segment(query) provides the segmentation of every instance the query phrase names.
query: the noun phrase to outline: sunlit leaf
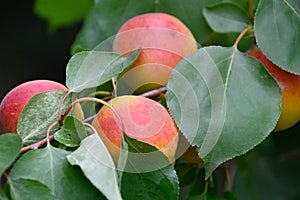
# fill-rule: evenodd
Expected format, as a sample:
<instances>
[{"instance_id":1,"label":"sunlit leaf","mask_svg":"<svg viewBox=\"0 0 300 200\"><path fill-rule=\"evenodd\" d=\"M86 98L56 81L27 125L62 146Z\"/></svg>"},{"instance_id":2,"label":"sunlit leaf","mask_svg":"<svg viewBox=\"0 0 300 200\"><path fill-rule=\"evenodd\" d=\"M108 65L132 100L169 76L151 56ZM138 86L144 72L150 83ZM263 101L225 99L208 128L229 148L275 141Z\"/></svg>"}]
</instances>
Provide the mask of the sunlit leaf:
<instances>
[{"instance_id":1,"label":"sunlit leaf","mask_svg":"<svg viewBox=\"0 0 300 200\"><path fill-rule=\"evenodd\" d=\"M36 142L46 137L46 133L48 128L52 123L58 119L58 112L61 100L67 93L63 91L49 91L51 92L46 92L38 94L31 98L22 111L19 118L17 130L18 134L22 137L23 143L25 145L31 144ZM62 109L65 110L67 106L71 103L73 97L70 95L64 102Z\"/></svg>"},{"instance_id":2,"label":"sunlit leaf","mask_svg":"<svg viewBox=\"0 0 300 200\"><path fill-rule=\"evenodd\" d=\"M97 188L109 199L115 200L122 199L119 187L119 183L117 174L114 163L109 153L104 144L100 138L97 133L92 135L85 138L82 142L79 148L68 156L68 161L73 165L78 165L81 169L85 175L91 182Z\"/></svg>"},{"instance_id":3,"label":"sunlit leaf","mask_svg":"<svg viewBox=\"0 0 300 200\"><path fill-rule=\"evenodd\" d=\"M178 126L191 144L198 146L199 156L204 160L206 173L206 178L208 178L216 167L225 161L245 153L263 141L274 128L281 113L281 91L275 81L268 73L260 63L254 59L250 58L233 47L221 47L210 46L201 49L187 57L185 60L178 64L172 74L168 83L167 102L170 112Z\"/></svg>"},{"instance_id":4,"label":"sunlit leaf","mask_svg":"<svg viewBox=\"0 0 300 200\"><path fill-rule=\"evenodd\" d=\"M76 92L80 92L85 89L90 88L96 87L106 82L116 76L128 67L134 62L138 55L140 50L136 50L131 53L128 57L123 57L118 54L110 52L96 51L87 51L78 53L73 56L70 60L67 66L66 79L66 84L70 90Z\"/></svg>"}]
</instances>

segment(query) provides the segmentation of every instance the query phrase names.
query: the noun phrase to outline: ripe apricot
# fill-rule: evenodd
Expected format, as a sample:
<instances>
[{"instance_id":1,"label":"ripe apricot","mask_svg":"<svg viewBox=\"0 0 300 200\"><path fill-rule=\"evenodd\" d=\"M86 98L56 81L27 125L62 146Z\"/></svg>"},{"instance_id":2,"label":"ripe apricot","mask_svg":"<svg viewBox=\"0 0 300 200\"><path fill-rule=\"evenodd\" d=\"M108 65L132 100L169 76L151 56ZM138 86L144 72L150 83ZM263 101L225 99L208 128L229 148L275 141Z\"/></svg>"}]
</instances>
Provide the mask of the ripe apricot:
<instances>
[{"instance_id":1,"label":"ripe apricot","mask_svg":"<svg viewBox=\"0 0 300 200\"><path fill-rule=\"evenodd\" d=\"M165 85L166 85L171 72L179 62L186 56L193 52L197 49L197 44L190 30L177 18L168 14L162 13L148 13L133 17L123 24L115 38L113 46L113 51L126 56L127 55L134 50L141 48L140 54L136 61L133 64L128 72L124 74L120 80L118 91L125 94L139 93Z\"/></svg>"},{"instance_id":2,"label":"ripe apricot","mask_svg":"<svg viewBox=\"0 0 300 200\"><path fill-rule=\"evenodd\" d=\"M108 102L118 114L122 122L118 118L109 106L104 106L100 109L92 123L99 135L110 152L115 163L117 163L119 158L123 131L130 137L149 144L155 147L167 156L171 163L172 161L173 163L178 141L178 133L177 128L171 117L165 108L157 102L145 97L129 95L120 96L113 99ZM124 130L122 130L122 123L124 126Z\"/></svg>"}]
</instances>

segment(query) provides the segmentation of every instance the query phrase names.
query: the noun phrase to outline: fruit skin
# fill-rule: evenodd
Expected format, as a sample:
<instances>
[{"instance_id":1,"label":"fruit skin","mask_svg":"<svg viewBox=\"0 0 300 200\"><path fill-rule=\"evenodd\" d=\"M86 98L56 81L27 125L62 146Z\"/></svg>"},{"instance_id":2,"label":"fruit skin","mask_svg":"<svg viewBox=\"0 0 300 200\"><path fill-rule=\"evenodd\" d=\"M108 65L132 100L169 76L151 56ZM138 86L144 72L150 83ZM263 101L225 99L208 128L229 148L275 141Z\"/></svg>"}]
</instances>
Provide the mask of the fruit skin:
<instances>
[{"instance_id":1,"label":"fruit skin","mask_svg":"<svg viewBox=\"0 0 300 200\"><path fill-rule=\"evenodd\" d=\"M262 52L257 46L253 46L247 53L261 62L277 82L282 92L282 112L278 122L274 130L275 131L281 131L289 128L296 124L300 119L300 76L285 71L274 64L269 60L266 57Z\"/></svg>"},{"instance_id":2,"label":"fruit skin","mask_svg":"<svg viewBox=\"0 0 300 200\"><path fill-rule=\"evenodd\" d=\"M171 163L173 163L178 141L178 131L176 126L171 117L165 108L157 102L145 97L129 95L120 96L113 99L108 102L119 115L123 123L125 132L128 136L149 144L155 147L167 156ZM103 106L99 111L92 123L92 124L108 149L116 165L119 159L122 136L121 123L113 112L112 109L107 106Z\"/></svg>"},{"instance_id":3,"label":"fruit skin","mask_svg":"<svg viewBox=\"0 0 300 200\"><path fill-rule=\"evenodd\" d=\"M130 69L121 79L120 85L123 87L125 83L130 93L131 94L142 85L147 84L144 88L137 92L138 93L144 92L148 90L156 88L166 84L172 70L184 57L197 50L197 43L189 29L178 19L176 17L163 13L148 13L133 17L123 24L119 30L113 45L113 51L126 56L132 51L141 47L142 49L139 56Z\"/></svg>"},{"instance_id":4,"label":"fruit skin","mask_svg":"<svg viewBox=\"0 0 300 200\"><path fill-rule=\"evenodd\" d=\"M0 133L6 133L10 132L13 133L17 133L17 129L18 119L21 112L30 99L35 95L44 92L56 90L64 91L68 91L68 88L61 84L54 81L46 80L32 80L34 81L29 81L21 84L17 86L7 93L3 99L0 105ZM76 115L82 115L81 108L81 106L73 111L77 113Z\"/></svg>"}]
</instances>

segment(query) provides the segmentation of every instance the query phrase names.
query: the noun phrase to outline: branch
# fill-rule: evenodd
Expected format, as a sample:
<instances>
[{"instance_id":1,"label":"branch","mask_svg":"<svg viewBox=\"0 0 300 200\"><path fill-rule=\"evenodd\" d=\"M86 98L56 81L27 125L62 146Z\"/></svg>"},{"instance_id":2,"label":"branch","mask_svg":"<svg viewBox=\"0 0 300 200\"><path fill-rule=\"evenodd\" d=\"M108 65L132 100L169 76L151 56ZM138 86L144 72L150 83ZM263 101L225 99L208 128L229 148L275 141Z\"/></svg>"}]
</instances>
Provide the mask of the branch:
<instances>
[{"instance_id":1,"label":"branch","mask_svg":"<svg viewBox=\"0 0 300 200\"><path fill-rule=\"evenodd\" d=\"M50 136L45 138L42 140L28 146L23 147L21 150L21 154L25 153L30 150L39 149L39 148L44 146L46 145L48 141L52 141L54 139L54 135L50 135Z\"/></svg>"},{"instance_id":2,"label":"branch","mask_svg":"<svg viewBox=\"0 0 300 200\"><path fill-rule=\"evenodd\" d=\"M38 149L46 145L47 143L47 141L51 141L54 139L54 135L48 135L49 129L47 132L47 137L42 140L28 146L23 147L21 150L21 152L22 154L30 150L37 149ZM68 107L63 115L64 116L66 116L73 106L77 103L79 103L85 101L92 101L104 104L109 106L109 107L111 106L102 100L93 98L86 97L88 98L83 98L79 99L74 102ZM165 86L157 89L155 89L150 91L139 95L139 96L148 97L148 98L157 96L166 92L167 90ZM83 120L84 123L91 123L96 116L97 115L93 115ZM58 121L57 121L53 124L56 125L57 125ZM50 130L54 126L51 126Z\"/></svg>"},{"instance_id":3,"label":"branch","mask_svg":"<svg viewBox=\"0 0 300 200\"><path fill-rule=\"evenodd\" d=\"M146 92L144 93L139 95L139 96L148 97L148 98L157 96L166 92L167 90L167 89L164 85L163 87L149 91L150 92Z\"/></svg>"}]
</instances>

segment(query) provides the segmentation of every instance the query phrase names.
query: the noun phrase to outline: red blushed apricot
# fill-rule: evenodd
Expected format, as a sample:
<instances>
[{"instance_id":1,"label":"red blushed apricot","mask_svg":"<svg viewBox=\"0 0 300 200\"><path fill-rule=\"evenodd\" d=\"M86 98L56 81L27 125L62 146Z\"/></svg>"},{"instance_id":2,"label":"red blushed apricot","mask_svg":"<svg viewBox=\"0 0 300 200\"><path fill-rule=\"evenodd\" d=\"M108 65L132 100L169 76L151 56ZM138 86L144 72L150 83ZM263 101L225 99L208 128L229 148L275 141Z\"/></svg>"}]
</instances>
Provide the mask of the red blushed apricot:
<instances>
[{"instance_id":1,"label":"red blushed apricot","mask_svg":"<svg viewBox=\"0 0 300 200\"><path fill-rule=\"evenodd\" d=\"M291 127L297 123L300 119L300 76L288 72L280 68L274 64L269 60L266 57L258 47L254 46L247 54L255 58L260 61L274 78L277 82L282 92L282 112L278 122L274 130L275 131L279 131L284 130Z\"/></svg>"},{"instance_id":2,"label":"red blushed apricot","mask_svg":"<svg viewBox=\"0 0 300 200\"><path fill-rule=\"evenodd\" d=\"M176 126L166 109L157 102L144 97L128 95L126 96L120 96L115 98L108 102L111 105L121 118L122 122L119 121L112 110L108 107L104 106L100 109L92 123L101 138L110 152L116 164L118 162L122 137L122 123L124 126L124 131L128 136L149 144L155 147L165 154L172 163L173 163L178 141L178 131Z\"/></svg>"},{"instance_id":3,"label":"red blushed apricot","mask_svg":"<svg viewBox=\"0 0 300 200\"><path fill-rule=\"evenodd\" d=\"M197 44L191 32L180 20L173 16L163 13L146 13L148 14L139 15L130 19L126 22L123 25L119 30L113 45L113 51L126 56L127 55L134 50L138 48L142 48L139 56L135 63L131 67L131 69L140 68L139 70L130 70L126 73L131 73L132 75L121 77L122 84L126 84L133 92L145 84L153 84L139 91L143 92L166 84L170 75L170 74L175 67L184 57L197 50ZM139 81L141 78L145 82Z\"/></svg>"},{"instance_id":4,"label":"red blushed apricot","mask_svg":"<svg viewBox=\"0 0 300 200\"><path fill-rule=\"evenodd\" d=\"M0 105L0 133L9 133L7 132L17 133L17 126L19 117L21 112L30 99L35 95L44 92L56 90L64 91L68 91L68 88L61 84L54 81L46 80L36 80L32 81L29 81L17 86L7 93ZM75 105L74 116L77 115L81 120L83 117L83 113L80 105Z\"/></svg>"},{"instance_id":5,"label":"red blushed apricot","mask_svg":"<svg viewBox=\"0 0 300 200\"><path fill-rule=\"evenodd\" d=\"M35 95L43 92L55 90L60 90L67 91L68 89L63 85L59 83L53 81L45 80L37 80L33 81L26 82L12 89L4 98L1 103L0 108L0 128L2 133L9 132L17 133L17 129L18 119L21 112L30 99Z\"/></svg>"}]
</instances>

